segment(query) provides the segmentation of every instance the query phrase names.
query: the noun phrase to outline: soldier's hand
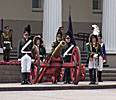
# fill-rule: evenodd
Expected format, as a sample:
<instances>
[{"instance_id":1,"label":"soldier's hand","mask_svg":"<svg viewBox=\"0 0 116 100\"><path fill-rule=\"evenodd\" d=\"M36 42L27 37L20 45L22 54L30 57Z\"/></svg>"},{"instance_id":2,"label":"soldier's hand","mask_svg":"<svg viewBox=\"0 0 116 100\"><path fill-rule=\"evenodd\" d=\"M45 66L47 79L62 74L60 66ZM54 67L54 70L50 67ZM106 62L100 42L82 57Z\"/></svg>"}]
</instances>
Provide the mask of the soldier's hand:
<instances>
[{"instance_id":1,"label":"soldier's hand","mask_svg":"<svg viewBox=\"0 0 116 100\"><path fill-rule=\"evenodd\" d=\"M12 47L9 48L12 50Z\"/></svg>"},{"instance_id":2,"label":"soldier's hand","mask_svg":"<svg viewBox=\"0 0 116 100\"><path fill-rule=\"evenodd\" d=\"M94 54L94 56L92 57L97 58L98 56L98 54Z\"/></svg>"},{"instance_id":3,"label":"soldier's hand","mask_svg":"<svg viewBox=\"0 0 116 100\"><path fill-rule=\"evenodd\" d=\"M103 63L106 63L106 60L103 60Z\"/></svg>"},{"instance_id":4,"label":"soldier's hand","mask_svg":"<svg viewBox=\"0 0 116 100\"><path fill-rule=\"evenodd\" d=\"M5 48L7 47L3 47L3 50L7 49Z\"/></svg>"}]
</instances>

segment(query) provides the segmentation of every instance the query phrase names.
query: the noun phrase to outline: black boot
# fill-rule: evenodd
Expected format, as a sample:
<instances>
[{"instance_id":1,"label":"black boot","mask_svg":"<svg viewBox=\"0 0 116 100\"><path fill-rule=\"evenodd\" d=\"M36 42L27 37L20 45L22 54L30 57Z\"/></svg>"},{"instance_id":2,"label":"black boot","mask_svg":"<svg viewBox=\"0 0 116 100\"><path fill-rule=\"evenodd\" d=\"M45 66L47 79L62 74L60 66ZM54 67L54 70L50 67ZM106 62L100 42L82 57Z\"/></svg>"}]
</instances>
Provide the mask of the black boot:
<instances>
[{"instance_id":1,"label":"black boot","mask_svg":"<svg viewBox=\"0 0 116 100\"><path fill-rule=\"evenodd\" d=\"M9 58L7 58L7 62L9 62Z\"/></svg>"},{"instance_id":2,"label":"black boot","mask_svg":"<svg viewBox=\"0 0 116 100\"><path fill-rule=\"evenodd\" d=\"M102 78L102 71L98 71L98 80L99 82L103 82L101 76Z\"/></svg>"},{"instance_id":3,"label":"black boot","mask_svg":"<svg viewBox=\"0 0 116 100\"><path fill-rule=\"evenodd\" d=\"M96 84L96 69L94 69L94 79L93 84Z\"/></svg>"},{"instance_id":4,"label":"black boot","mask_svg":"<svg viewBox=\"0 0 116 100\"><path fill-rule=\"evenodd\" d=\"M27 73L27 84L32 85L30 81L30 73Z\"/></svg>"},{"instance_id":5,"label":"black boot","mask_svg":"<svg viewBox=\"0 0 116 100\"><path fill-rule=\"evenodd\" d=\"M89 69L89 71L90 83L91 85L93 83L93 79L92 75L93 69Z\"/></svg>"},{"instance_id":6,"label":"black boot","mask_svg":"<svg viewBox=\"0 0 116 100\"><path fill-rule=\"evenodd\" d=\"M21 85L24 85L25 83L25 73L22 73L22 80Z\"/></svg>"}]
</instances>

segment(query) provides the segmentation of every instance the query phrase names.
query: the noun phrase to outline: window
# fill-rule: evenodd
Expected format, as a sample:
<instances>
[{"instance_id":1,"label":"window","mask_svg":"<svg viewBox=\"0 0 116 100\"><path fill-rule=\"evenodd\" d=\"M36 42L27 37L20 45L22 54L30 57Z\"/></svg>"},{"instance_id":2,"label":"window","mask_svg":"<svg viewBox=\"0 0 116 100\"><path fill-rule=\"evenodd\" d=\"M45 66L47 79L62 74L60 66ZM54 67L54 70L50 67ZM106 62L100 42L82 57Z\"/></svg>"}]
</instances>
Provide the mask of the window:
<instances>
[{"instance_id":1,"label":"window","mask_svg":"<svg viewBox=\"0 0 116 100\"><path fill-rule=\"evenodd\" d=\"M43 1L45 0L32 0L32 11L36 11L34 12L38 11L36 12L40 11L43 11Z\"/></svg>"},{"instance_id":2,"label":"window","mask_svg":"<svg viewBox=\"0 0 116 100\"><path fill-rule=\"evenodd\" d=\"M93 13L102 13L103 1L104 0L93 0Z\"/></svg>"}]
</instances>

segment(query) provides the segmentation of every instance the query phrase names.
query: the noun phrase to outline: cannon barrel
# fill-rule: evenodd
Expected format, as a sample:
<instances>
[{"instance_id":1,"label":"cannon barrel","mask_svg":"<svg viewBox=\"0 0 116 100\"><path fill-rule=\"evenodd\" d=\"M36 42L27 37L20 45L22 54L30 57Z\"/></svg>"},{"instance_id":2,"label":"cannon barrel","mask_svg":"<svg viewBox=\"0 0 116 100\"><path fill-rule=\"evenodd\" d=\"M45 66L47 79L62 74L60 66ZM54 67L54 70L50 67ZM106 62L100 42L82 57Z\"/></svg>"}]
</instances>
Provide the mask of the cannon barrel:
<instances>
[{"instance_id":1,"label":"cannon barrel","mask_svg":"<svg viewBox=\"0 0 116 100\"><path fill-rule=\"evenodd\" d=\"M57 47L55 49L52 54L52 57L58 58L59 57L61 53L63 48L66 46L66 42L65 41L61 41Z\"/></svg>"}]
</instances>

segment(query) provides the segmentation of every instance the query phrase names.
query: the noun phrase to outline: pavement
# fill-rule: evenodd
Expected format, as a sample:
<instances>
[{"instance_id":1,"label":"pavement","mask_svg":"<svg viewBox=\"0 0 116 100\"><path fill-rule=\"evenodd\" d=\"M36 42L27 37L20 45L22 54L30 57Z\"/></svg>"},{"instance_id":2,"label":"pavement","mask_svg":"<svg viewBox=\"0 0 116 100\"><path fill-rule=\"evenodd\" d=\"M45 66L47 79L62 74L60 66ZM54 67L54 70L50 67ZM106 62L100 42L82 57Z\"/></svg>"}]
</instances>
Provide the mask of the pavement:
<instances>
[{"instance_id":1,"label":"pavement","mask_svg":"<svg viewBox=\"0 0 116 100\"><path fill-rule=\"evenodd\" d=\"M59 82L59 83L54 85L51 83L50 82L38 84L28 85L22 85L19 83L4 83L0 84L0 91L31 91L38 90L36 91L47 90L71 90L86 89L111 89L116 88L116 81L107 81L101 82L96 85L89 85L89 81L82 81L84 82L79 82L78 85L70 84L63 84L63 82Z\"/></svg>"}]
</instances>

